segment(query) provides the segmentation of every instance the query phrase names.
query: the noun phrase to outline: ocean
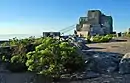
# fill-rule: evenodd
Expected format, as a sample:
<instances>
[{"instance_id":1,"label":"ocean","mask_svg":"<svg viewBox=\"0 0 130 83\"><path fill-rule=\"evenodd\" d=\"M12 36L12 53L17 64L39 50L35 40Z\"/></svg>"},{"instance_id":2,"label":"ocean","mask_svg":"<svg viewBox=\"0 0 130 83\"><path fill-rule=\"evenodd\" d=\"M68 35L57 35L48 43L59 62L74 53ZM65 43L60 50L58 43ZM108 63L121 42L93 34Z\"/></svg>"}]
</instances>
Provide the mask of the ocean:
<instances>
[{"instance_id":1,"label":"ocean","mask_svg":"<svg viewBox=\"0 0 130 83\"><path fill-rule=\"evenodd\" d=\"M36 34L0 34L0 41L5 41L16 37L17 38L19 39L28 38L32 36L35 36L37 38L38 37L42 37L42 35Z\"/></svg>"}]
</instances>

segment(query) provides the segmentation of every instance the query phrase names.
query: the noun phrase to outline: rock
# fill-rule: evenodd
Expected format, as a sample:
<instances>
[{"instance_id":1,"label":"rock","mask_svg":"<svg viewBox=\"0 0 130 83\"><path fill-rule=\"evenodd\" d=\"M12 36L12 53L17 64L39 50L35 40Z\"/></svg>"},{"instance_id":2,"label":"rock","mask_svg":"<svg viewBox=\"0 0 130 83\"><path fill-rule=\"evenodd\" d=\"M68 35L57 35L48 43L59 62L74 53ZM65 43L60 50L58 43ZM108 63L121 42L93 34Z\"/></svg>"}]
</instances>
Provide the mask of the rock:
<instances>
[{"instance_id":1,"label":"rock","mask_svg":"<svg viewBox=\"0 0 130 83\"><path fill-rule=\"evenodd\" d=\"M70 37L68 40L72 43L77 47L82 50L88 50L89 48L90 47L86 46L87 41L85 39L77 37Z\"/></svg>"},{"instance_id":2,"label":"rock","mask_svg":"<svg viewBox=\"0 0 130 83\"><path fill-rule=\"evenodd\" d=\"M0 63L0 73L10 73L10 71L6 68L7 64L8 63Z\"/></svg>"},{"instance_id":3,"label":"rock","mask_svg":"<svg viewBox=\"0 0 130 83\"><path fill-rule=\"evenodd\" d=\"M91 61L90 59L87 65L87 68L90 70L92 70L96 72L103 73L111 73L117 70L119 66L120 65L118 65L120 60L119 55L120 54L112 53L103 52L99 52L95 54L94 54L91 59Z\"/></svg>"},{"instance_id":4,"label":"rock","mask_svg":"<svg viewBox=\"0 0 130 83\"><path fill-rule=\"evenodd\" d=\"M124 74L130 74L130 53L126 53L122 58L119 64L119 73Z\"/></svg>"},{"instance_id":5,"label":"rock","mask_svg":"<svg viewBox=\"0 0 130 83\"><path fill-rule=\"evenodd\" d=\"M85 73L80 75L79 77L78 75L78 79L88 79L95 78L100 76L100 74L95 72L89 71Z\"/></svg>"},{"instance_id":6,"label":"rock","mask_svg":"<svg viewBox=\"0 0 130 83\"><path fill-rule=\"evenodd\" d=\"M1 55L5 55L10 56L11 54L11 47L9 46L0 46L0 53Z\"/></svg>"},{"instance_id":7,"label":"rock","mask_svg":"<svg viewBox=\"0 0 130 83\"><path fill-rule=\"evenodd\" d=\"M89 48L90 47L86 46L86 44L82 42L72 42L73 44L81 50L88 50Z\"/></svg>"},{"instance_id":8,"label":"rock","mask_svg":"<svg viewBox=\"0 0 130 83\"><path fill-rule=\"evenodd\" d=\"M86 44L82 42L77 42L79 47L80 47L81 50L88 50L89 48L90 47L86 46Z\"/></svg>"},{"instance_id":9,"label":"rock","mask_svg":"<svg viewBox=\"0 0 130 83\"><path fill-rule=\"evenodd\" d=\"M70 74L64 74L60 76L62 77L60 78L65 79L69 79L70 78Z\"/></svg>"},{"instance_id":10,"label":"rock","mask_svg":"<svg viewBox=\"0 0 130 83\"><path fill-rule=\"evenodd\" d=\"M72 46L76 46L77 48L77 53L82 56L86 59L88 60L88 55L86 58L86 54L82 51L84 50L88 50L89 48L90 47L86 46L86 44L80 42L76 42L72 40L70 41Z\"/></svg>"},{"instance_id":11,"label":"rock","mask_svg":"<svg viewBox=\"0 0 130 83\"><path fill-rule=\"evenodd\" d=\"M95 78L100 76L100 74L92 71L88 71L84 73L77 73L70 76L71 80L75 80L80 79L80 80L87 79Z\"/></svg>"}]
</instances>

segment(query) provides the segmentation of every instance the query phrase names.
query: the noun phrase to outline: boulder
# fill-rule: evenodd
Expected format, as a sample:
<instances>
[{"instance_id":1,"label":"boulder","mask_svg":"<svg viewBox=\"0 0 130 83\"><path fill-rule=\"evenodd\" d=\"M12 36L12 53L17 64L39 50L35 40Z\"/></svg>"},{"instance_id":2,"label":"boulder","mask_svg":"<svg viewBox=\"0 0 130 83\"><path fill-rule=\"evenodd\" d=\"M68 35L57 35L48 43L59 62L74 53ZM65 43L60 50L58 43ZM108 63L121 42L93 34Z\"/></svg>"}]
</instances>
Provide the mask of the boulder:
<instances>
[{"instance_id":1,"label":"boulder","mask_svg":"<svg viewBox=\"0 0 130 83\"><path fill-rule=\"evenodd\" d=\"M87 41L85 39L77 37L70 37L68 40L76 46L81 50L88 50L89 48L90 47L86 46Z\"/></svg>"},{"instance_id":2,"label":"boulder","mask_svg":"<svg viewBox=\"0 0 130 83\"><path fill-rule=\"evenodd\" d=\"M100 74L92 71L88 71L85 73L83 73L77 76L77 79L89 79L96 78L100 76Z\"/></svg>"},{"instance_id":3,"label":"boulder","mask_svg":"<svg viewBox=\"0 0 130 83\"><path fill-rule=\"evenodd\" d=\"M120 59L119 54L115 53L100 52L96 52L98 53L93 54L91 58L87 64L87 68L90 70L100 73L111 73L117 70L119 66L118 64L119 64Z\"/></svg>"},{"instance_id":4,"label":"boulder","mask_svg":"<svg viewBox=\"0 0 130 83\"><path fill-rule=\"evenodd\" d=\"M3 56L3 55L7 57L7 59L8 57L9 59L12 54L13 49L17 47L18 46L0 46L0 55Z\"/></svg>"},{"instance_id":5,"label":"boulder","mask_svg":"<svg viewBox=\"0 0 130 83\"><path fill-rule=\"evenodd\" d=\"M0 46L0 55L10 55L11 51L11 47L9 46Z\"/></svg>"},{"instance_id":6,"label":"boulder","mask_svg":"<svg viewBox=\"0 0 130 83\"><path fill-rule=\"evenodd\" d=\"M126 53L122 58L119 64L119 73L124 74L130 74L130 53Z\"/></svg>"},{"instance_id":7,"label":"boulder","mask_svg":"<svg viewBox=\"0 0 130 83\"><path fill-rule=\"evenodd\" d=\"M89 48L90 47L86 46L86 44L82 42L76 42L72 41L70 42L74 44L72 45L74 45L80 49L81 50L88 50Z\"/></svg>"},{"instance_id":8,"label":"boulder","mask_svg":"<svg viewBox=\"0 0 130 83\"><path fill-rule=\"evenodd\" d=\"M79 80L87 79L96 78L100 76L101 76L101 74L91 71L86 71L88 72L79 73L75 73L71 75L72 74L65 74L61 76L61 79L65 79L74 80L81 79Z\"/></svg>"},{"instance_id":9,"label":"boulder","mask_svg":"<svg viewBox=\"0 0 130 83\"><path fill-rule=\"evenodd\" d=\"M0 63L0 73L10 73L10 71L6 68L7 64L8 63L2 62L4 63Z\"/></svg>"}]
</instances>

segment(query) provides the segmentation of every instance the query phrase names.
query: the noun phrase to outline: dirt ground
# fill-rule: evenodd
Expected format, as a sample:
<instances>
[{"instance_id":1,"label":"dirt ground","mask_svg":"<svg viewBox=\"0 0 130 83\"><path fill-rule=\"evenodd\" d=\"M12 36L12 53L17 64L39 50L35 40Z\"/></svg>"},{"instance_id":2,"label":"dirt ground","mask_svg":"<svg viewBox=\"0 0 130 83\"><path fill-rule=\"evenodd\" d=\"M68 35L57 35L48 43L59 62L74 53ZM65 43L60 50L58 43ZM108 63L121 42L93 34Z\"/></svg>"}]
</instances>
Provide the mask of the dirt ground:
<instances>
[{"instance_id":1,"label":"dirt ground","mask_svg":"<svg viewBox=\"0 0 130 83\"><path fill-rule=\"evenodd\" d=\"M90 48L89 51L96 51L109 52L123 54L123 55L129 52L130 52L130 41L124 41L126 42L122 41L124 42L114 42L104 43L100 43L88 44L86 45ZM101 75L100 77L92 79L88 79L84 80L85 81L81 83L130 83L130 74L121 75L118 73L116 74L112 73L114 74L105 75Z\"/></svg>"},{"instance_id":2,"label":"dirt ground","mask_svg":"<svg viewBox=\"0 0 130 83\"><path fill-rule=\"evenodd\" d=\"M128 41L124 42L114 42L104 43L100 43L88 44L86 45L90 48L89 51L97 51L110 52L119 53L124 54L130 52L130 42Z\"/></svg>"},{"instance_id":3,"label":"dirt ground","mask_svg":"<svg viewBox=\"0 0 130 83\"><path fill-rule=\"evenodd\" d=\"M120 54L122 55L123 53L123 55L129 52L130 52L130 41L120 41L116 42L118 41L112 41L114 42L103 43L99 43L87 44L87 45L90 49L86 51L95 51L93 52L97 51L95 52L99 51L104 52L110 53L108 52ZM68 82L63 82L66 83L130 83L130 74L123 74L123 75L118 73L118 72L113 73L115 72L108 74L100 74L102 75L96 78L87 79L83 80Z\"/></svg>"},{"instance_id":4,"label":"dirt ground","mask_svg":"<svg viewBox=\"0 0 130 83\"><path fill-rule=\"evenodd\" d=\"M103 75L97 78L93 78L93 79L88 79L81 82L81 83L130 83L130 74L127 74L127 75L119 75L119 74ZM80 82L79 83L80 83Z\"/></svg>"}]
</instances>

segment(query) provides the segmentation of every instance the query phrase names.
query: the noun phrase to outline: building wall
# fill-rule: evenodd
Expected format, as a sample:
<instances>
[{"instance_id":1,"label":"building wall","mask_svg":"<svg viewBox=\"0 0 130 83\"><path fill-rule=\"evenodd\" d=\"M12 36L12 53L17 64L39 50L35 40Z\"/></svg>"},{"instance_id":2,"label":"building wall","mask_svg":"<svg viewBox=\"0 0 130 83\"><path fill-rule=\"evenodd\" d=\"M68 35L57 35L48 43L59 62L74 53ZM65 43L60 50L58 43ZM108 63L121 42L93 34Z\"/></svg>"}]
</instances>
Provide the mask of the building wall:
<instances>
[{"instance_id":1,"label":"building wall","mask_svg":"<svg viewBox=\"0 0 130 83\"><path fill-rule=\"evenodd\" d=\"M102 35L109 34L113 32L113 20L111 16L107 16L101 13L101 11L97 10L89 10L87 16L88 17L81 17L79 21L80 21L78 25L76 27L76 31L80 32L80 34L82 30L84 34L84 31L86 31L86 32L91 34L89 35L93 35L97 34Z\"/></svg>"},{"instance_id":2,"label":"building wall","mask_svg":"<svg viewBox=\"0 0 130 83\"><path fill-rule=\"evenodd\" d=\"M107 34L111 34L109 33L113 32L113 30L112 17L110 16L102 16L101 19L101 24L103 28L105 33Z\"/></svg>"},{"instance_id":3,"label":"building wall","mask_svg":"<svg viewBox=\"0 0 130 83\"><path fill-rule=\"evenodd\" d=\"M87 37L89 34L89 32L87 31L77 31L77 35L80 37Z\"/></svg>"},{"instance_id":4,"label":"building wall","mask_svg":"<svg viewBox=\"0 0 130 83\"><path fill-rule=\"evenodd\" d=\"M43 37L47 37L51 36L55 37L60 36L60 32L43 32Z\"/></svg>"},{"instance_id":5,"label":"building wall","mask_svg":"<svg viewBox=\"0 0 130 83\"><path fill-rule=\"evenodd\" d=\"M76 26L76 31L80 31L81 30L81 26L82 25L78 24Z\"/></svg>"},{"instance_id":6,"label":"building wall","mask_svg":"<svg viewBox=\"0 0 130 83\"><path fill-rule=\"evenodd\" d=\"M101 12L98 10L89 10L88 13L87 17L88 15L88 21L92 24L100 24L100 20Z\"/></svg>"},{"instance_id":7,"label":"building wall","mask_svg":"<svg viewBox=\"0 0 130 83\"><path fill-rule=\"evenodd\" d=\"M82 29L81 27L81 31L90 31L91 24L83 24Z\"/></svg>"},{"instance_id":8,"label":"building wall","mask_svg":"<svg viewBox=\"0 0 130 83\"><path fill-rule=\"evenodd\" d=\"M104 33L104 32L100 24L96 24L98 25L92 25L91 28L90 35L93 36L99 34L99 35L103 35Z\"/></svg>"},{"instance_id":9,"label":"building wall","mask_svg":"<svg viewBox=\"0 0 130 83\"><path fill-rule=\"evenodd\" d=\"M88 22L87 17L80 17L79 22L81 24L83 24L87 22L87 20Z\"/></svg>"},{"instance_id":10,"label":"building wall","mask_svg":"<svg viewBox=\"0 0 130 83\"><path fill-rule=\"evenodd\" d=\"M110 27L110 31L112 34L113 30L113 20L111 16L108 16Z\"/></svg>"}]
</instances>

